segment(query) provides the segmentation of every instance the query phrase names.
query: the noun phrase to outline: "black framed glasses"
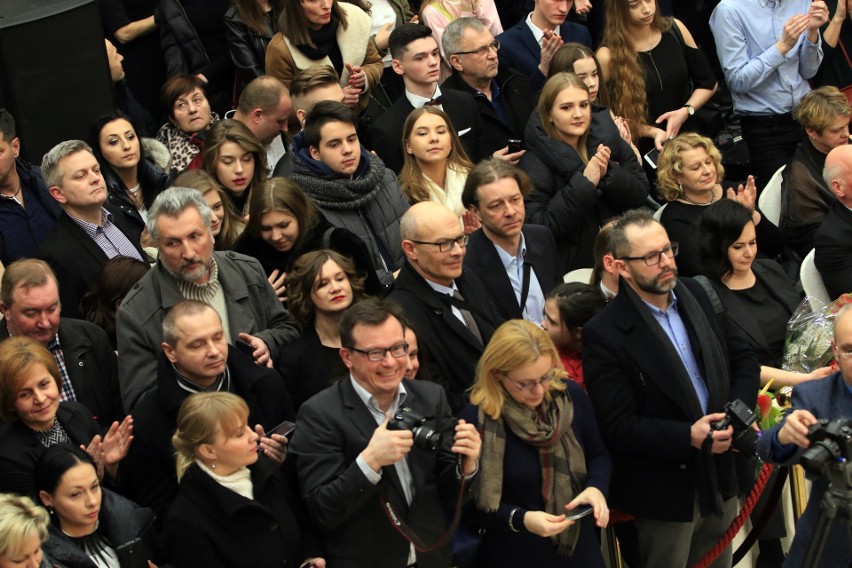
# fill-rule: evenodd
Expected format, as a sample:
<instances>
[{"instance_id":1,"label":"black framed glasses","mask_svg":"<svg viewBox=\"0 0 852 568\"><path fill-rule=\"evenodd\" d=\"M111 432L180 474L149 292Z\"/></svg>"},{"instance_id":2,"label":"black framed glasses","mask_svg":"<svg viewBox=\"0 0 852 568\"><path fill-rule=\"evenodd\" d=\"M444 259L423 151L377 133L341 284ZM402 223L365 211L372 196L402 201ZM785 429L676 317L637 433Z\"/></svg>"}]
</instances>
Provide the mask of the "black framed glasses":
<instances>
[{"instance_id":1,"label":"black framed glasses","mask_svg":"<svg viewBox=\"0 0 852 568\"><path fill-rule=\"evenodd\" d=\"M475 55L480 57L486 55L490 49L493 49L495 53L500 50L500 41L496 39L489 44L485 45L473 50L456 52L452 55L464 55L468 54Z\"/></svg>"},{"instance_id":2,"label":"black framed glasses","mask_svg":"<svg viewBox=\"0 0 852 568\"><path fill-rule=\"evenodd\" d=\"M648 253L642 256L625 256L619 257L619 260L631 261L642 260L649 266L655 266L660 263L664 254L670 258L676 257L679 251L679 243L673 242L661 250Z\"/></svg>"},{"instance_id":3,"label":"black framed glasses","mask_svg":"<svg viewBox=\"0 0 852 568\"><path fill-rule=\"evenodd\" d=\"M461 236L451 239L434 242L421 241L412 239L411 241L417 244L430 245L437 246L441 253L452 251L455 244L462 248L466 247L468 245L470 237L468 234L462 234Z\"/></svg>"},{"instance_id":4,"label":"black framed glasses","mask_svg":"<svg viewBox=\"0 0 852 568\"><path fill-rule=\"evenodd\" d=\"M406 341L392 346L388 348L380 348L365 350L353 347L347 348L353 351L364 355L371 361L376 362L384 360L388 352L389 352L393 358L400 358L404 356L408 353L409 345Z\"/></svg>"}]
</instances>

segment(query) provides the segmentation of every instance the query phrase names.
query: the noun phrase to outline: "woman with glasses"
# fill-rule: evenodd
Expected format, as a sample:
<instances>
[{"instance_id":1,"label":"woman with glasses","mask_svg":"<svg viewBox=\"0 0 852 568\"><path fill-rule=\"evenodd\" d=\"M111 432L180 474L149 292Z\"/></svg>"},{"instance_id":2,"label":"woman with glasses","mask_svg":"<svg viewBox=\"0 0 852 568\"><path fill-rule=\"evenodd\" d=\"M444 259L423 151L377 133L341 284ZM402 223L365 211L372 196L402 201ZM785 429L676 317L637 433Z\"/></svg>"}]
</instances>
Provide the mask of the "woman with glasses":
<instances>
[{"instance_id":1,"label":"woman with glasses","mask_svg":"<svg viewBox=\"0 0 852 568\"><path fill-rule=\"evenodd\" d=\"M644 205L649 191L647 179L631 147L620 135L607 109L593 111L588 86L573 73L558 73L547 80L538 102L538 112L531 115L525 138L527 152L518 163L532 178L536 189L526 197L526 222L548 226L552 231L557 244L564 252L563 266L568 270L594 266L593 243L600 226L607 220L626 210Z\"/></svg>"},{"instance_id":2,"label":"woman with glasses","mask_svg":"<svg viewBox=\"0 0 852 568\"><path fill-rule=\"evenodd\" d=\"M510 320L497 329L479 361L476 379L470 394L471 404L462 411L460 417L476 425L482 434L479 483L471 506L466 511L466 521L485 531L477 557L476 566L526 567L531 566L601 568L604 564L594 527L605 527L610 519L606 498L611 472L611 460L602 440L590 401L581 386L567 379L557 351L546 331L525 320ZM591 506L591 513L575 521L568 518L585 506Z\"/></svg>"},{"instance_id":3,"label":"woman with glasses","mask_svg":"<svg viewBox=\"0 0 852 568\"><path fill-rule=\"evenodd\" d=\"M444 50L442 39L444 31L451 22L463 17L475 18L483 23L493 36L503 33L503 27L494 0L428 0L421 5L420 22L432 29L432 34L439 47L442 59L441 82L447 78L452 72L448 57ZM499 48L499 42L494 41L495 50Z\"/></svg>"}]
</instances>

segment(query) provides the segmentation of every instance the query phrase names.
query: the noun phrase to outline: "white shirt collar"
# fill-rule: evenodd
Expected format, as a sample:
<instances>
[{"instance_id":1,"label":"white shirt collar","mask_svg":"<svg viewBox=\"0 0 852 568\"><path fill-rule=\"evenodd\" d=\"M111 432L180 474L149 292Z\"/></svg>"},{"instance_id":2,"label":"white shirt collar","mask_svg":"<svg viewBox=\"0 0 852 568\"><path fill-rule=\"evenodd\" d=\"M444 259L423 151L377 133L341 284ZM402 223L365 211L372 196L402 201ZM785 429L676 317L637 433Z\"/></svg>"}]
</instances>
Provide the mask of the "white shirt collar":
<instances>
[{"instance_id":1,"label":"white shirt collar","mask_svg":"<svg viewBox=\"0 0 852 568\"><path fill-rule=\"evenodd\" d=\"M428 98L425 98L410 92L406 88L405 95L408 100L415 109L423 107L426 103L433 99L437 98L441 96L441 91L438 83L435 83L435 90L433 96Z\"/></svg>"},{"instance_id":2,"label":"white shirt collar","mask_svg":"<svg viewBox=\"0 0 852 568\"><path fill-rule=\"evenodd\" d=\"M350 377L351 383L357 395L363 402L367 408L375 412L381 413L382 412L375 397L360 384L350 373ZM404 401L407 395L407 392L401 381L398 388L396 397L389 408L388 412L395 412Z\"/></svg>"},{"instance_id":3,"label":"white shirt collar","mask_svg":"<svg viewBox=\"0 0 852 568\"><path fill-rule=\"evenodd\" d=\"M533 35L537 43L541 46L542 39L544 35L544 30L541 29L534 24L531 17L533 12L530 12L526 19L526 23ZM555 35L560 35L560 26L556 26L553 31Z\"/></svg>"}]
</instances>

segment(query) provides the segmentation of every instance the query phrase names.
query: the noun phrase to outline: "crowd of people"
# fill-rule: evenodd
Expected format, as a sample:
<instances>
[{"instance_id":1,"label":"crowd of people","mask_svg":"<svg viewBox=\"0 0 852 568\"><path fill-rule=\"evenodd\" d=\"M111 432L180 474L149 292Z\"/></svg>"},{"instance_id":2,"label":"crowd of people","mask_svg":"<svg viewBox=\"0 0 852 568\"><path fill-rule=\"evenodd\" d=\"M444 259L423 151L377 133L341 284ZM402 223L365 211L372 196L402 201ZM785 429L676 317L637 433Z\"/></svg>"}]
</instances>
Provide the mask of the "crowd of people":
<instances>
[{"instance_id":1,"label":"crowd of people","mask_svg":"<svg viewBox=\"0 0 852 568\"><path fill-rule=\"evenodd\" d=\"M831 301L852 292L852 153L849 143L852 2L721 0L698 12L660 0L429 0L418 6L402 0L99 0L110 73L124 94L77 139L58 141L35 167L22 160L13 115L0 112L0 568L191 566L336 568L555 567L603 567L602 530L614 527L624 564L633 568L690 567L715 549L706 566L731 568L731 546L718 546L755 481L758 458L784 465L797 463L818 420L852 419L852 307L834 316L833 365L803 373L782 369L788 322L804 297L798 266L810 252ZM757 505L771 519L759 537L758 568L803 566L827 483L818 477L790 549L783 549L784 513L767 495ZM751 449L735 448L728 402L754 409L760 387L793 386L793 410ZM750 156L746 175L726 177L719 132L739 125ZM842 518L830 525L820 568L849 567L852 547ZM779 219L762 214L758 199L765 187L778 202Z\"/></svg>"}]
</instances>

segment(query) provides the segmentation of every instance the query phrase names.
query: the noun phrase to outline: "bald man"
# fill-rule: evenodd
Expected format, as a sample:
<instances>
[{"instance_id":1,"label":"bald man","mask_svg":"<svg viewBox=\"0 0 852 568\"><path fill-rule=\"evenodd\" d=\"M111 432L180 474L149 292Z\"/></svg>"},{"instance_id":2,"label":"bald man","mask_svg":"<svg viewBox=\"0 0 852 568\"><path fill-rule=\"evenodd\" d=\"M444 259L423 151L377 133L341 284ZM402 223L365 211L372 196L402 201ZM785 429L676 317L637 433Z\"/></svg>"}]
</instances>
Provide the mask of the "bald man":
<instances>
[{"instance_id":1,"label":"bald man","mask_svg":"<svg viewBox=\"0 0 852 568\"><path fill-rule=\"evenodd\" d=\"M852 292L852 146L844 145L836 148L829 153L826 159L824 169L824 178L836 199L814 237L815 263L821 275L828 293L832 300L844 293Z\"/></svg>"},{"instance_id":2,"label":"bald man","mask_svg":"<svg viewBox=\"0 0 852 568\"><path fill-rule=\"evenodd\" d=\"M476 364L493 332L502 321L483 284L473 272L463 273L463 262L469 237L465 234L459 217L443 205L432 202L422 202L412 206L401 219L400 232L405 261L389 298L401 305L417 334L421 357L421 366L427 378L443 385L454 413L459 411L467 401L466 391L473 382Z\"/></svg>"}]
</instances>

